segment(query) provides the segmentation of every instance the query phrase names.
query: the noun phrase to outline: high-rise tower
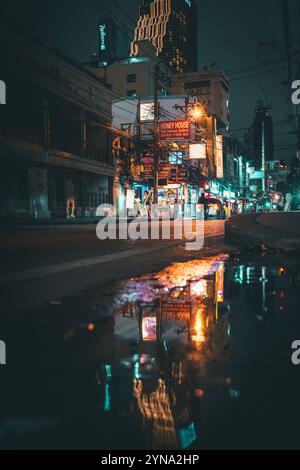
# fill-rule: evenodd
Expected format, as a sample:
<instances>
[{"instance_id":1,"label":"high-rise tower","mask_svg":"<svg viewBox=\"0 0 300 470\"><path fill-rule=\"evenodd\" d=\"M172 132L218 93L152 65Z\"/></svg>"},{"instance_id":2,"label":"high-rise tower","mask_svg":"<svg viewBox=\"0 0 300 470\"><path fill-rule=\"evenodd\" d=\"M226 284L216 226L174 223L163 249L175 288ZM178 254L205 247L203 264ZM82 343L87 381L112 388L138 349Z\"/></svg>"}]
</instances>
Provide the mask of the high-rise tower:
<instances>
[{"instance_id":1,"label":"high-rise tower","mask_svg":"<svg viewBox=\"0 0 300 470\"><path fill-rule=\"evenodd\" d=\"M267 162L273 160L274 156L273 141L273 121L271 116L269 113L269 108L265 106L262 102L259 102L256 109L255 114L253 130L254 151L254 155L257 162L263 162L263 166Z\"/></svg>"},{"instance_id":2,"label":"high-rise tower","mask_svg":"<svg viewBox=\"0 0 300 470\"><path fill-rule=\"evenodd\" d=\"M198 52L197 35L197 10L194 0L140 0L140 15L131 46L131 56L138 56L138 45L139 41L147 40L151 41L156 50L156 54L171 68L174 73L197 72L197 56Z\"/></svg>"}]
</instances>

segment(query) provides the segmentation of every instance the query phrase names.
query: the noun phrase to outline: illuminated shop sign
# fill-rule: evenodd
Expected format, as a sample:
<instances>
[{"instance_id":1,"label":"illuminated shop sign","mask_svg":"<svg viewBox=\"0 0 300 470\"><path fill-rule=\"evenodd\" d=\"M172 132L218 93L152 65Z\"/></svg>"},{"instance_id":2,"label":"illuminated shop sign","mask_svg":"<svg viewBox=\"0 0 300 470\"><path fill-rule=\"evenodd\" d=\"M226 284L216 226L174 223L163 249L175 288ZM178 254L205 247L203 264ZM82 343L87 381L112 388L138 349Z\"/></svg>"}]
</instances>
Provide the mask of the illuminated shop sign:
<instances>
[{"instance_id":1,"label":"illuminated shop sign","mask_svg":"<svg viewBox=\"0 0 300 470\"><path fill-rule=\"evenodd\" d=\"M216 167L217 179L222 179L224 176L223 155L223 136L221 135L217 135L216 138Z\"/></svg>"},{"instance_id":2,"label":"illuminated shop sign","mask_svg":"<svg viewBox=\"0 0 300 470\"><path fill-rule=\"evenodd\" d=\"M164 179L164 178L168 179L170 176L171 169L171 165L167 163L166 164L164 163L159 165L159 178Z\"/></svg>"},{"instance_id":3,"label":"illuminated shop sign","mask_svg":"<svg viewBox=\"0 0 300 470\"><path fill-rule=\"evenodd\" d=\"M253 180L255 180L264 179L265 175L264 171L255 171L254 173L250 175L250 179Z\"/></svg>"},{"instance_id":4,"label":"illuminated shop sign","mask_svg":"<svg viewBox=\"0 0 300 470\"><path fill-rule=\"evenodd\" d=\"M193 160L196 159L205 160L206 158L206 144L191 144L189 147L189 158Z\"/></svg>"},{"instance_id":5,"label":"illuminated shop sign","mask_svg":"<svg viewBox=\"0 0 300 470\"><path fill-rule=\"evenodd\" d=\"M106 29L106 25L104 24L100 24L99 27L100 45L100 50L103 51L101 52L106 51L106 38L107 34Z\"/></svg>"},{"instance_id":6,"label":"illuminated shop sign","mask_svg":"<svg viewBox=\"0 0 300 470\"><path fill-rule=\"evenodd\" d=\"M135 191L133 190L129 190L128 188L126 195L126 208L129 209L134 209L135 195Z\"/></svg>"},{"instance_id":7,"label":"illuminated shop sign","mask_svg":"<svg viewBox=\"0 0 300 470\"><path fill-rule=\"evenodd\" d=\"M211 194L218 195L219 195L219 187L218 183L214 182L212 182L210 186L210 190Z\"/></svg>"},{"instance_id":8,"label":"illuminated shop sign","mask_svg":"<svg viewBox=\"0 0 300 470\"><path fill-rule=\"evenodd\" d=\"M191 301L185 300L186 301L180 300L171 300L173 301L167 300L169 301L162 301L161 306L162 318L166 320L185 321L189 321L191 316Z\"/></svg>"},{"instance_id":9,"label":"illuminated shop sign","mask_svg":"<svg viewBox=\"0 0 300 470\"><path fill-rule=\"evenodd\" d=\"M160 140L188 140L190 137L190 120L181 120L179 121L168 121L159 123L159 130Z\"/></svg>"},{"instance_id":10,"label":"illuminated shop sign","mask_svg":"<svg viewBox=\"0 0 300 470\"><path fill-rule=\"evenodd\" d=\"M153 102L151 103L142 103L140 107L140 118L141 122L149 121L153 121L154 119L154 104Z\"/></svg>"},{"instance_id":11,"label":"illuminated shop sign","mask_svg":"<svg viewBox=\"0 0 300 470\"><path fill-rule=\"evenodd\" d=\"M169 155L169 163L173 165L181 165L183 161L183 152L181 151L174 151L176 152L171 152Z\"/></svg>"},{"instance_id":12,"label":"illuminated shop sign","mask_svg":"<svg viewBox=\"0 0 300 470\"><path fill-rule=\"evenodd\" d=\"M142 321L142 337L144 341L152 342L157 340L157 321L156 317L144 317Z\"/></svg>"}]
</instances>

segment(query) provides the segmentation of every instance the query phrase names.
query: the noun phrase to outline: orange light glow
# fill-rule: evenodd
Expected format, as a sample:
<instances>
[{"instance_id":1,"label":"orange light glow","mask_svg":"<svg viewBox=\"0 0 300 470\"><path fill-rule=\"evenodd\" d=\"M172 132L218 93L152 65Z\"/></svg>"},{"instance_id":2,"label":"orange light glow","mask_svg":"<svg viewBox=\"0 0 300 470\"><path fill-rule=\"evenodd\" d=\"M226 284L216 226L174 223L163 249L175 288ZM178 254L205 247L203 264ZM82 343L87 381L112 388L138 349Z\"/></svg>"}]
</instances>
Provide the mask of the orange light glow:
<instances>
[{"instance_id":1,"label":"orange light glow","mask_svg":"<svg viewBox=\"0 0 300 470\"><path fill-rule=\"evenodd\" d=\"M89 323L87 327L87 328L89 332L93 332L95 329L95 324L93 323Z\"/></svg>"},{"instance_id":2,"label":"orange light glow","mask_svg":"<svg viewBox=\"0 0 300 470\"><path fill-rule=\"evenodd\" d=\"M200 308L197 312L193 329L194 333L192 336L192 341L198 345L204 343L206 338L205 339L204 328L201 313L201 312Z\"/></svg>"},{"instance_id":3,"label":"orange light glow","mask_svg":"<svg viewBox=\"0 0 300 470\"><path fill-rule=\"evenodd\" d=\"M199 107L195 107L192 111L192 117L195 119L199 119L203 116L203 112L201 108Z\"/></svg>"},{"instance_id":4,"label":"orange light glow","mask_svg":"<svg viewBox=\"0 0 300 470\"><path fill-rule=\"evenodd\" d=\"M194 393L195 397L199 398L203 398L205 394L204 391L205 390L199 389L195 389Z\"/></svg>"},{"instance_id":5,"label":"orange light glow","mask_svg":"<svg viewBox=\"0 0 300 470\"><path fill-rule=\"evenodd\" d=\"M192 282L190 288L191 296L200 297L207 297L207 282L204 280L199 280L201 281Z\"/></svg>"},{"instance_id":6,"label":"orange light glow","mask_svg":"<svg viewBox=\"0 0 300 470\"><path fill-rule=\"evenodd\" d=\"M216 288L216 303L223 303L224 301L224 280L225 270L224 263L220 263L220 265L217 271L216 272L215 280Z\"/></svg>"}]
</instances>

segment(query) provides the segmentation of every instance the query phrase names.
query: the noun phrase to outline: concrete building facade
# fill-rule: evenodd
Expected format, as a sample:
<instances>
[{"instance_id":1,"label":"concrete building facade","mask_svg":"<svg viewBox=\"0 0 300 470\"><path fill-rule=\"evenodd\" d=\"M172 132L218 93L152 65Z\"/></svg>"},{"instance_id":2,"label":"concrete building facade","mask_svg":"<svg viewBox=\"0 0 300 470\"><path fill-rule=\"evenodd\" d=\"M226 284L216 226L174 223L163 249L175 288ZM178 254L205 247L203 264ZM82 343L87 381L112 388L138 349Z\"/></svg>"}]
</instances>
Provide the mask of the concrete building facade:
<instances>
[{"instance_id":1,"label":"concrete building facade","mask_svg":"<svg viewBox=\"0 0 300 470\"><path fill-rule=\"evenodd\" d=\"M184 94L196 97L206 107L210 114L216 116L218 129L229 128L230 122L230 84L225 74L221 72L204 70L204 71L173 76L172 93L175 94Z\"/></svg>"},{"instance_id":2,"label":"concrete building facade","mask_svg":"<svg viewBox=\"0 0 300 470\"><path fill-rule=\"evenodd\" d=\"M72 179L77 207L76 216L93 215L100 203L113 202L113 186L115 171L112 155L111 134L112 111L107 87L93 75L66 57L6 21L0 28L1 75L7 86L7 104L0 107L0 215L5 216L34 217L35 218L66 217L66 181Z\"/></svg>"}]
</instances>

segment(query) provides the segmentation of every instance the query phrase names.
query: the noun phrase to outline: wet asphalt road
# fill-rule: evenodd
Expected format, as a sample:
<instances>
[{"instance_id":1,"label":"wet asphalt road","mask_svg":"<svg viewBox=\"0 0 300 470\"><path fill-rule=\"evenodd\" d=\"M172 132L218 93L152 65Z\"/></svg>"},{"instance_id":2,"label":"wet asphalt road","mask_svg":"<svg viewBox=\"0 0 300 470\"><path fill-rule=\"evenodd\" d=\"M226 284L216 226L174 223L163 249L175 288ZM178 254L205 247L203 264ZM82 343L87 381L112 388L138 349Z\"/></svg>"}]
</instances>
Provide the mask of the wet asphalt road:
<instances>
[{"instance_id":1,"label":"wet asphalt road","mask_svg":"<svg viewBox=\"0 0 300 470\"><path fill-rule=\"evenodd\" d=\"M171 262L176 254L172 248L176 248L177 242L164 240L109 240L101 241L96 238L96 226L69 226L34 228L13 229L1 231L0 256L0 294L2 299L3 313L0 322L11 318L15 313L23 315L25 311L40 308L47 302L56 301L64 297L74 295L91 285L96 283L101 284L110 283L118 279L125 279L129 276L152 271ZM224 221L206 221L205 226L205 241L204 248L211 243L211 237L217 236L222 242L224 231Z\"/></svg>"},{"instance_id":2,"label":"wet asphalt road","mask_svg":"<svg viewBox=\"0 0 300 470\"><path fill-rule=\"evenodd\" d=\"M206 449L298 449L300 372L291 362L291 343L300 337L299 297L300 279L300 259L279 259L276 255L255 253L241 254L237 249L224 245L222 236L207 238L204 248L198 252L187 252L183 246L173 246L122 260L73 270L20 283L11 290L6 285L6 300L10 321L1 325L0 336L7 344L7 366L0 369L1 392L0 415L0 448L101 449L151 449L155 450ZM222 224L215 221L206 224L208 234L222 233ZM44 299L46 295L53 301L28 308L22 306L34 298ZM63 251L69 237L54 232L53 236ZM28 248L34 251L34 242L40 233L31 238L28 233ZM12 245L26 251L21 242L12 239ZM45 268L46 253L36 264ZM14 303L22 308L15 314L11 308ZM91 227L82 236L92 238ZM88 256L84 250L74 256Z\"/></svg>"},{"instance_id":3,"label":"wet asphalt road","mask_svg":"<svg viewBox=\"0 0 300 470\"><path fill-rule=\"evenodd\" d=\"M96 238L96 225L82 225L78 226L70 225L64 225L62 226L26 227L20 227L2 228L0 238L0 256L1 262L0 267L1 279L12 272L27 270L32 268L41 267L79 260L137 248L153 246L159 246L162 240L107 240L101 241ZM209 237L213 235L220 236L224 236L224 221L211 220L205 222L205 236Z\"/></svg>"}]
</instances>

